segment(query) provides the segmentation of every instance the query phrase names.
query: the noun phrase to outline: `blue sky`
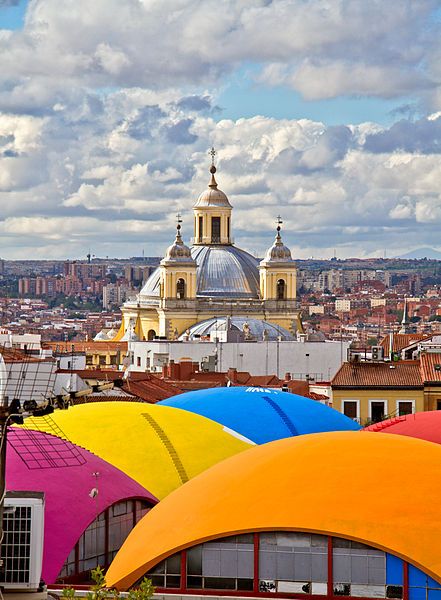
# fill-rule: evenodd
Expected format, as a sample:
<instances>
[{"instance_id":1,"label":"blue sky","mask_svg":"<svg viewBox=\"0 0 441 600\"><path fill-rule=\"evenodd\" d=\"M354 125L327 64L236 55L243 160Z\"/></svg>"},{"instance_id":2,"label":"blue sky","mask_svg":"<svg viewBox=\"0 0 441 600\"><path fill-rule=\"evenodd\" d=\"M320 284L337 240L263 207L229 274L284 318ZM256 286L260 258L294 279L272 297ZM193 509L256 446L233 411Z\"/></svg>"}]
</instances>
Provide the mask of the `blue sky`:
<instances>
[{"instance_id":1,"label":"blue sky","mask_svg":"<svg viewBox=\"0 0 441 600\"><path fill-rule=\"evenodd\" d=\"M191 205L207 183L207 149L216 144L219 182L235 207L233 225L237 243L260 256L272 239L274 217L280 213L284 219L284 235L297 257L339 256L399 254L422 245L440 248L438 231L441 224L441 10L438 0L401 0L391 3L380 0L200 0L62 0L0 0L0 200L3 209L0 221L0 239L5 257L80 257L90 248L95 255L161 254L173 236L175 211L183 212L185 238L191 238Z\"/></svg>"},{"instance_id":2,"label":"blue sky","mask_svg":"<svg viewBox=\"0 0 441 600\"><path fill-rule=\"evenodd\" d=\"M6 1L7 2L0 2L0 27L5 29L16 30L23 27L25 13L27 6L27 0L19 0L10 2Z\"/></svg>"}]
</instances>

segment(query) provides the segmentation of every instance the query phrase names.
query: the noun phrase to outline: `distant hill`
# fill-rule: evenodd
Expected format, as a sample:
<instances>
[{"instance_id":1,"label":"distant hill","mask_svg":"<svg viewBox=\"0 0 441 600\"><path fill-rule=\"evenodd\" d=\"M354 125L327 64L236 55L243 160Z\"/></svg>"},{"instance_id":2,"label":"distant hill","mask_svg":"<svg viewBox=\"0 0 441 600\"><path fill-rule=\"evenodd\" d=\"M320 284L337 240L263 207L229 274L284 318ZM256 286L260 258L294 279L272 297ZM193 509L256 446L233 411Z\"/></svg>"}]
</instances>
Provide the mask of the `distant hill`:
<instances>
[{"instance_id":1,"label":"distant hill","mask_svg":"<svg viewBox=\"0 0 441 600\"><path fill-rule=\"evenodd\" d=\"M404 259L422 259L424 258L437 260L441 260L441 252L440 252L432 248L425 247L417 249L412 251L395 258Z\"/></svg>"}]
</instances>

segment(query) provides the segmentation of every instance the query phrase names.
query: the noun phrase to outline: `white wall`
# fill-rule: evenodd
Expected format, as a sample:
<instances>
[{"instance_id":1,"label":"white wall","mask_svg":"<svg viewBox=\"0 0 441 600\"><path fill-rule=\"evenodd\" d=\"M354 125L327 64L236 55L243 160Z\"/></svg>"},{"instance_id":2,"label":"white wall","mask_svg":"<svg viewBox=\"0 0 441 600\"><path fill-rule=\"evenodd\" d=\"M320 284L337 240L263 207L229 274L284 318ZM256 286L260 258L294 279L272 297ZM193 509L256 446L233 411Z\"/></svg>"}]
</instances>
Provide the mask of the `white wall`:
<instances>
[{"instance_id":1,"label":"white wall","mask_svg":"<svg viewBox=\"0 0 441 600\"><path fill-rule=\"evenodd\" d=\"M200 363L203 358L217 354L217 371L225 372L230 368L235 368L239 371L246 371L253 375L275 374L282 378L288 371L295 378L303 377L307 374L315 375L317 379L330 380L346 358L349 342L309 342L287 341L280 342L274 341L262 342L228 342L222 343L202 342L151 341L153 342L129 342L129 350L133 352L133 363L130 369L134 371L160 370L161 366L172 360L178 362L183 359L189 359Z\"/></svg>"}]
</instances>

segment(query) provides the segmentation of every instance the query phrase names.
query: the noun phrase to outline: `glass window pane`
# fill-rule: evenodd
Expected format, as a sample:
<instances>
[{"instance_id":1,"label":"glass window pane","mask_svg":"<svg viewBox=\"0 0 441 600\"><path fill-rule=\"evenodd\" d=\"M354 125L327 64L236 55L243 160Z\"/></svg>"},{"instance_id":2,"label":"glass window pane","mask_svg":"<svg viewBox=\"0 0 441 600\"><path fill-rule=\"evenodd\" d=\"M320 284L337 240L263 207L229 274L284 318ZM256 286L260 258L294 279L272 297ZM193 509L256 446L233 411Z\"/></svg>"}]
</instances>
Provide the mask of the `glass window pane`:
<instances>
[{"instance_id":1,"label":"glass window pane","mask_svg":"<svg viewBox=\"0 0 441 600\"><path fill-rule=\"evenodd\" d=\"M182 554L178 553L166 559L166 570L167 574L172 574L176 575L177 574L179 575L181 571L181 555Z\"/></svg>"},{"instance_id":2,"label":"glass window pane","mask_svg":"<svg viewBox=\"0 0 441 600\"><path fill-rule=\"evenodd\" d=\"M202 575L202 546L197 546L187 551L187 573L190 575Z\"/></svg>"}]
</instances>

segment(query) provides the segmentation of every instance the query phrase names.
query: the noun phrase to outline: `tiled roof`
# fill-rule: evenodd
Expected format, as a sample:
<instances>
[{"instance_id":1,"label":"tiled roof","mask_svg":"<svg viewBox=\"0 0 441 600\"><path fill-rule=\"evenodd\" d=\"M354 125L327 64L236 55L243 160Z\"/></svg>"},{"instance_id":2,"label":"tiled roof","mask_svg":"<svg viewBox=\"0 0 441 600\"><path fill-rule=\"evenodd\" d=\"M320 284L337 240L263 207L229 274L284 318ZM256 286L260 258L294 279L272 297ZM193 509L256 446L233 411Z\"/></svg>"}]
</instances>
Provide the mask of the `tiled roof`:
<instances>
[{"instance_id":1,"label":"tiled roof","mask_svg":"<svg viewBox=\"0 0 441 600\"><path fill-rule=\"evenodd\" d=\"M333 389L338 388L394 388L398 387L409 388L423 388L423 382L419 366L419 361L409 361L391 362L374 362L344 363L334 377L331 383Z\"/></svg>"},{"instance_id":2,"label":"tiled roof","mask_svg":"<svg viewBox=\"0 0 441 600\"><path fill-rule=\"evenodd\" d=\"M422 352L420 358L420 365L421 375L424 382L428 382L441 384L441 353L429 352Z\"/></svg>"},{"instance_id":3,"label":"tiled roof","mask_svg":"<svg viewBox=\"0 0 441 600\"><path fill-rule=\"evenodd\" d=\"M43 347L52 349L54 351L65 353L75 352L100 351L98 352L107 351L120 351L118 350L126 351L129 343L120 341L120 342L87 341L75 342L65 342L59 341L57 342L44 342Z\"/></svg>"},{"instance_id":4,"label":"tiled roof","mask_svg":"<svg viewBox=\"0 0 441 600\"><path fill-rule=\"evenodd\" d=\"M392 348L393 352L399 352L413 343L428 339L433 336L425 334L393 334L393 346ZM388 335L381 341L381 345L384 349L385 354L388 356L390 353L390 336Z\"/></svg>"}]
</instances>

